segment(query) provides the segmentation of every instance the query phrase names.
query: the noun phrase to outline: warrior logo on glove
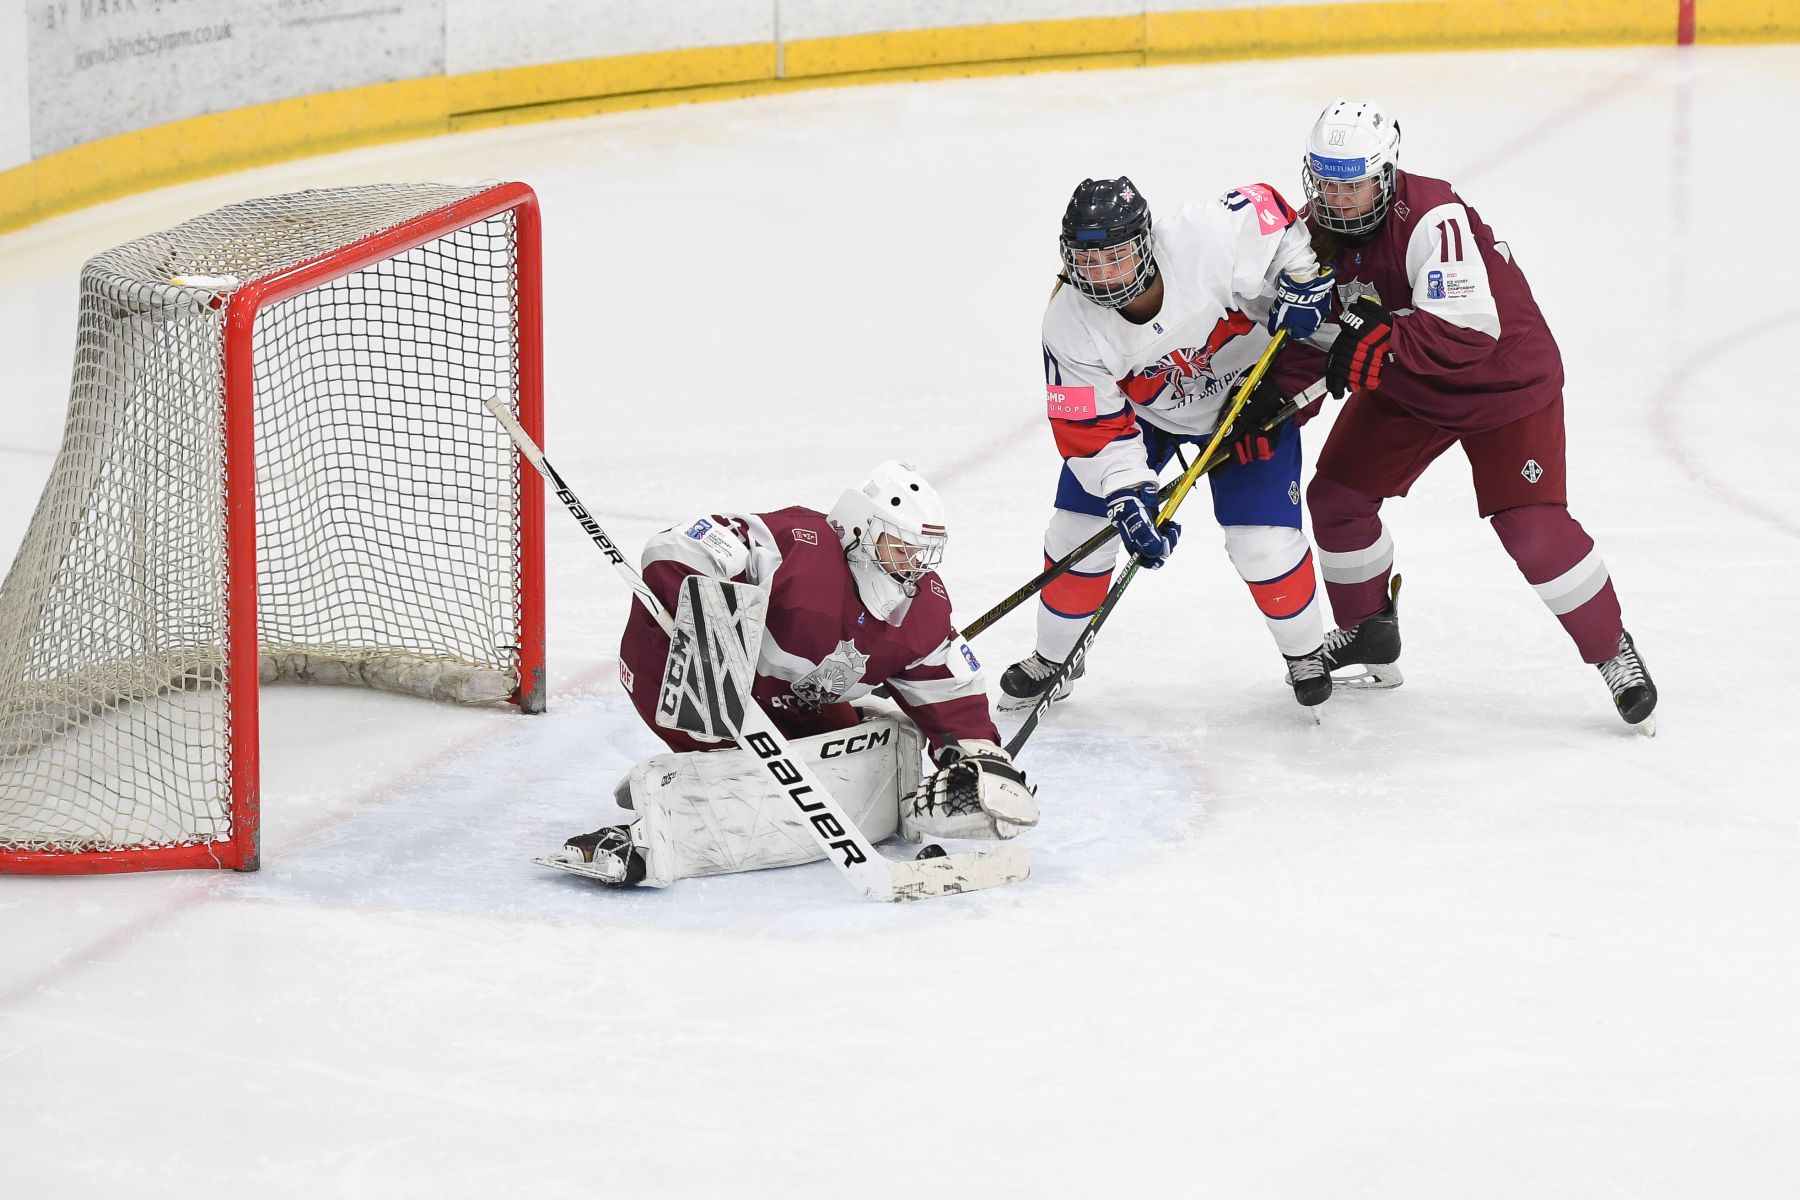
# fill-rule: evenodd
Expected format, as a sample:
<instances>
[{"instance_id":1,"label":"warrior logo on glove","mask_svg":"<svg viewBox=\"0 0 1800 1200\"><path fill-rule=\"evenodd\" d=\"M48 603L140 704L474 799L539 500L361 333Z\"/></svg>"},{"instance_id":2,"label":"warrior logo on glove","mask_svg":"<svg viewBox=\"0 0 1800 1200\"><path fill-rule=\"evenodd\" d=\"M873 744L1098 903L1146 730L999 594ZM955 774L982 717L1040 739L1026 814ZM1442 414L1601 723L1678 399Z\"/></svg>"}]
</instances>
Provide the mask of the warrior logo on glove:
<instances>
[{"instance_id":1,"label":"warrior logo on glove","mask_svg":"<svg viewBox=\"0 0 1800 1200\"><path fill-rule=\"evenodd\" d=\"M1328 354L1326 368L1326 384L1334 396L1342 396L1351 391L1378 389L1382 367L1393 357L1389 347L1393 329L1392 316L1379 304L1365 295L1357 299L1343 315L1340 334Z\"/></svg>"}]
</instances>

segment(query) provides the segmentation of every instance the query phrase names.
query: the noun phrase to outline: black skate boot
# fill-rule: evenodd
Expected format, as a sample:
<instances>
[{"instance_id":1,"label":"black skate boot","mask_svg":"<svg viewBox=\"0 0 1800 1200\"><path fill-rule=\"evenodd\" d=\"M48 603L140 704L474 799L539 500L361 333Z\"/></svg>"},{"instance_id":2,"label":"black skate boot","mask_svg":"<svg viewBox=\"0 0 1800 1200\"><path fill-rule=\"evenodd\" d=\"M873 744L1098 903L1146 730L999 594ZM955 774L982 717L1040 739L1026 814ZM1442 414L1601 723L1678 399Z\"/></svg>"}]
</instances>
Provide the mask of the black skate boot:
<instances>
[{"instance_id":1,"label":"black skate boot","mask_svg":"<svg viewBox=\"0 0 1800 1200\"><path fill-rule=\"evenodd\" d=\"M1303 706L1310 708L1321 704L1330 697L1333 689L1333 680L1325 661L1323 647L1310 653L1296 656L1284 656L1287 663L1287 680L1294 690L1296 700Z\"/></svg>"},{"instance_id":2,"label":"black skate boot","mask_svg":"<svg viewBox=\"0 0 1800 1200\"><path fill-rule=\"evenodd\" d=\"M1403 676L1397 665L1401 644L1397 615L1397 599L1402 577L1396 574L1391 579L1389 604L1382 610L1347 629L1333 629L1326 634L1323 646L1323 655L1336 686L1360 689L1384 689L1396 687L1403 683Z\"/></svg>"},{"instance_id":3,"label":"black skate boot","mask_svg":"<svg viewBox=\"0 0 1800 1200\"><path fill-rule=\"evenodd\" d=\"M1009 712L1027 710L1037 702L1063 664L1046 658L1035 652L1027 658L1009 667L1003 674L1000 683L1001 697L997 703L999 710ZM1057 686L1052 702L1066 698L1072 690L1073 682L1084 674L1085 663L1077 665Z\"/></svg>"},{"instance_id":4,"label":"black skate boot","mask_svg":"<svg viewBox=\"0 0 1800 1200\"><path fill-rule=\"evenodd\" d=\"M1657 690L1628 632L1621 631L1618 656L1596 665L1611 691L1616 708L1623 720L1654 737L1655 727L1653 715L1658 699Z\"/></svg>"},{"instance_id":5,"label":"black skate boot","mask_svg":"<svg viewBox=\"0 0 1800 1200\"><path fill-rule=\"evenodd\" d=\"M543 865L581 875L615 886L634 886L646 877L646 864L640 850L632 844L629 825L606 826L591 833L569 837L561 851L533 860Z\"/></svg>"}]
</instances>

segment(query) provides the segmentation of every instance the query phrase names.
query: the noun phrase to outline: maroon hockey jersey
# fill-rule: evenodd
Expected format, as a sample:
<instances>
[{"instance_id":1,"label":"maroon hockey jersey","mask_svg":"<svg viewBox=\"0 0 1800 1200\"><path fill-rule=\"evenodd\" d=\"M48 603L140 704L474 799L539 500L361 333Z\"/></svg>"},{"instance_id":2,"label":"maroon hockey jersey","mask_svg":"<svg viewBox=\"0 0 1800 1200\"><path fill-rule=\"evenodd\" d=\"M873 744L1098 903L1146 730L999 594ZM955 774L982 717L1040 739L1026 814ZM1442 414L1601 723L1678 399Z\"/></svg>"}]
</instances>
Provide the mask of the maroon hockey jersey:
<instances>
[{"instance_id":1,"label":"maroon hockey jersey","mask_svg":"<svg viewBox=\"0 0 1800 1200\"><path fill-rule=\"evenodd\" d=\"M1367 245L1342 247L1330 261L1339 276L1338 297L1344 306L1367 294L1395 314L1391 361L1381 374L1381 394L1420 419L1457 435L1490 430L1536 411L1561 395L1564 375L1558 347L1510 250L1444 181L1397 171L1389 215ZM1323 354L1296 346L1278 374L1285 386L1323 373Z\"/></svg>"},{"instance_id":2,"label":"maroon hockey jersey","mask_svg":"<svg viewBox=\"0 0 1800 1200\"><path fill-rule=\"evenodd\" d=\"M987 703L985 679L978 660L952 623L950 598L936 573L927 574L887 623L864 607L837 535L823 514L800 506L762 514L709 514L651 537L643 553L643 578L673 613L683 577L697 572L766 588L770 596L753 692L785 735L797 738L858 723L850 703L883 684L936 750L947 738L999 740ZM714 747L653 723L669 639L655 621L635 602L621 645L621 679L641 716L673 749L688 750Z\"/></svg>"}]
</instances>

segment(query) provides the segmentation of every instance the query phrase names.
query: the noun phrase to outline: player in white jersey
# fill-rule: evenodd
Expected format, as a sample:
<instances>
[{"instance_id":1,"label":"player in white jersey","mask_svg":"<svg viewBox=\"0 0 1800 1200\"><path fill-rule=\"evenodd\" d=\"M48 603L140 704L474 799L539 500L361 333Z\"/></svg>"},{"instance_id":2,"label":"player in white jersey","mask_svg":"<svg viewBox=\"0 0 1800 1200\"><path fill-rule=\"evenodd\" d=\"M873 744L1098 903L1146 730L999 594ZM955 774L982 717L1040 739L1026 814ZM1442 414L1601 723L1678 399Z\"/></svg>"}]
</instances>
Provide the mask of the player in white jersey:
<instances>
[{"instance_id":1,"label":"player in white jersey","mask_svg":"<svg viewBox=\"0 0 1800 1200\"><path fill-rule=\"evenodd\" d=\"M1044 547L1046 563L1062 558L1111 520L1127 550L1154 569L1173 551L1181 527L1156 525L1158 473L1185 443L1197 454L1210 438L1236 385L1263 354L1276 327L1302 340L1315 334L1330 303L1330 280L1321 276L1305 227L1280 195L1268 185L1247 185L1210 202L1191 202L1153 225L1147 203L1128 178L1085 181L1076 189L1062 221L1063 271L1042 322L1049 420L1064 463ZM1288 666L1288 679L1302 705L1317 705L1329 697L1332 683L1321 656L1323 631L1312 552L1301 529L1300 432L1291 424L1265 436L1259 431L1285 401L1271 371L1251 398L1231 435L1237 461L1208 480L1230 560L1248 586ZM1042 696L1108 591L1117 548L1109 544L1075 565L1041 592L1036 652L1003 674L1001 708L1023 708ZM1066 696L1079 663L1054 697Z\"/></svg>"}]
</instances>

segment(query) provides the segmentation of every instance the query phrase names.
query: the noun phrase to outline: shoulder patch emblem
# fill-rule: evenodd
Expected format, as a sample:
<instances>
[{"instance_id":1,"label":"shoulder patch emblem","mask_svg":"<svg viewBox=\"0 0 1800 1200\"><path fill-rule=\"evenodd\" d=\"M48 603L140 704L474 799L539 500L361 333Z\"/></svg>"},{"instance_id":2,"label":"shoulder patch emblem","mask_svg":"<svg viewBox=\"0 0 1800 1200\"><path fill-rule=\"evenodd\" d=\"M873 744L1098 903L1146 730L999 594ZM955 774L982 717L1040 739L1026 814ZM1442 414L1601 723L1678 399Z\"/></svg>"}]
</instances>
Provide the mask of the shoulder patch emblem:
<instances>
[{"instance_id":1,"label":"shoulder patch emblem","mask_svg":"<svg viewBox=\"0 0 1800 1200\"><path fill-rule=\"evenodd\" d=\"M929 587L932 592L940 598L947 600L948 598L946 593L938 579L934 578L929 580Z\"/></svg>"},{"instance_id":2,"label":"shoulder patch emblem","mask_svg":"<svg viewBox=\"0 0 1800 1200\"><path fill-rule=\"evenodd\" d=\"M816 532L802 528L795 528L793 532L794 542L815 545L819 544Z\"/></svg>"}]
</instances>

